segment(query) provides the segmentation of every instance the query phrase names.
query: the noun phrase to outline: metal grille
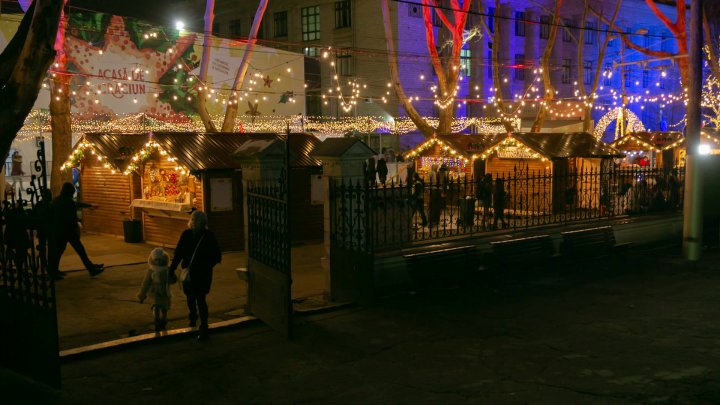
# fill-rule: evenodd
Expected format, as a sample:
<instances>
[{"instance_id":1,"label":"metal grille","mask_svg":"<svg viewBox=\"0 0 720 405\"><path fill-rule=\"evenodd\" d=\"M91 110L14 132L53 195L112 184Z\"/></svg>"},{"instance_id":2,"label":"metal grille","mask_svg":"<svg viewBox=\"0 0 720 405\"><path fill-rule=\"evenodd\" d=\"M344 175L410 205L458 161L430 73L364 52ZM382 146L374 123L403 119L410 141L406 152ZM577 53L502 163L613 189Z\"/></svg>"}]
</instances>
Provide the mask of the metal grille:
<instances>
[{"instance_id":1,"label":"metal grille","mask_svg":"<svg viewBox=\"0 0 720 405\"><path fill-rule=\"evenodd\" d=\"M290 270L290 236L287 191L284 174L279 180L273 181L248 182L247 190L248 212L248 231L250 235L248 242L248 253L250 257L270 267L289 274Z\"/></svg>"}]
</instances>

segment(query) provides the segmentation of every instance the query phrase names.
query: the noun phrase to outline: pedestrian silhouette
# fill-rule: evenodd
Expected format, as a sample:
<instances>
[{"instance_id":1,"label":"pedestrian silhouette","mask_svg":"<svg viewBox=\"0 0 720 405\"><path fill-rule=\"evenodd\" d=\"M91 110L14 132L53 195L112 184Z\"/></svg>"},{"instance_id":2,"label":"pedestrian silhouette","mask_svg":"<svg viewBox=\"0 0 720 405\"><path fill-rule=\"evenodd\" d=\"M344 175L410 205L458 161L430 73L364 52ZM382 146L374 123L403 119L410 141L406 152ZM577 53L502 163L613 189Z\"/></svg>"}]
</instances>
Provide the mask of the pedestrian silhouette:
<instances>
[{"instance_id":1,"label":"pedestrian silhouette","mask_svg":"<svg viewBox=\"0 0 720 405\"><path fill-rule=\"evenodd\" d=\"M71 182L66 182L63 185L59 196L53 200L51 207L52 213L52 228L50 234L48 273L52 275L58 280L64 277L65 273L59 270L59 262L69 242L78 255L91 277L97 276L104 271L104 264L94 264L89 258L85 248L80 239L80 230L77 213L78 206L72 197L75 193L75 189Z\"/></svg>"}]
</instances>

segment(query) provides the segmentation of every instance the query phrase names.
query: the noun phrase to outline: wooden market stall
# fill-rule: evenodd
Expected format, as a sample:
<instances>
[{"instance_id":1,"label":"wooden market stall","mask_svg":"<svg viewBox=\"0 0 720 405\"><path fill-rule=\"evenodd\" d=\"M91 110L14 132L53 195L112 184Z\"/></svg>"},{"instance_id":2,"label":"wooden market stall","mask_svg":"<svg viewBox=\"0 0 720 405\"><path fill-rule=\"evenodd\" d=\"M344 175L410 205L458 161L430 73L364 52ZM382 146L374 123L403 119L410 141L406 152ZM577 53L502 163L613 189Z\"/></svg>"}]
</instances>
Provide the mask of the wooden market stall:
<instances>
[{"instance_id":1,"label":"wooden market stall","mask_svg":"<svg viewBox=\"0 0 720 405\"><path fill-rule=\"evenodd\" d=\"M509 196L517 201L510 201L508 206L515 206L523 210L551 210L558 213L567 203L582 202L587 205L599 206L599 187L581 183L593 181L599 183L597 177L577 175L580 173L601 173L604 167L609 167L611 159L624 156L588 133L512 133L471 135L457 134L433 137L407 153L406 158L415 160L417 171L431 179L438 165L446 164L449 179L462 179L472 176L476 179L488 173L495 178L504 177ZM584 190L592 195L569 196L577 190Z\"/></svg>"},{"instance_id":2,"label":"wooden market stall","mask_svg":"<svg viewBox=\"0 0 720 405\"><path fill-rule=\"evenodd\" d=\"M127 236L127 222L139 223L144 241L173 248L181 232L186 229L190 211L198 209L207 212L209 224L224 250L240 250L244 248L242 183L241 166L231 155L244 143L253 139L282 138L276 134L205 133L180 133L157 132L146 134L87 134L76 146L69 164L81 166L80 178L82 201L96 207L86 211L83 219L85 228L90 231ZM305 170L307 187L297 187L300 205L310 204L309 173L322 171L319 163L307 155L319 141L313 135L297 134L290 143L295 149L296 161L308 166ZM322 208L318 207L316 236L309 229L304 234L319 237L322 233ZM303 190L308 196L300 195Z\"/></svg>"},{"instance_id":3,"label":"wooden market stall","mask_svg":"<svg viewBox=\"0 0 720 405\"><path fill-rule=\"evenodd\" d=\"M610 146L625 154L624 158L620 160L620 167L635 166L653 168L662 168L668 170L675 167L684 165L684 152L684 135L680 132L674 131L666 132L656 131L654 132L630 132L612 142Z\"/></svg>"}]
</instances>

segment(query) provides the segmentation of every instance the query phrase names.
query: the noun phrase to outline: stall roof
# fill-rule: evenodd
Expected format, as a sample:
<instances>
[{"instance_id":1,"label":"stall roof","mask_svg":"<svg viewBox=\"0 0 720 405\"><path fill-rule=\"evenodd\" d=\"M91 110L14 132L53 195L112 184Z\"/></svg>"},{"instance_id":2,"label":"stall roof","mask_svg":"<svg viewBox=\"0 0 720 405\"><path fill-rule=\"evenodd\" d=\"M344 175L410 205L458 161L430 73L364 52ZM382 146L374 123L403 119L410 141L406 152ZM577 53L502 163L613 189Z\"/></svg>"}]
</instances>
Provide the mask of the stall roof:
<instances>
[{"instance_id":1,"label":"stall roof","mask_svg":"<svg viewBox=\"0 0 720 405\"><path fill-rule=\"evenodd\" d=\"M589 133L578 132L576 133L513 133L509 135L504 133L469 135L462 134L442 135L432 138L420 145L420 149L426 148L436 139L451 148L458 154L471 161L473 155L477 156L489 150L508 138L511 137L523 144L545 158L588 157L620 157L625 155L599 140ZM406 155L411 158L415 152L411 152Z\"/></svg>"},{"instance_id":2,"label":"stall roof","mask_svg":"<svg viewBox=\"0 0 720 405\"><path fill-rule=\"evenodd\" d=\"M664 149L668 149L678 145L684 141L684 137L681 132L673 131L655 131L651 132L630 132L612 142L610 145L615 148L619 148L626 143L630 141L636 141L640 146L650 150L654 149L658 151Z\"/></svg>"},{"instance_id":3,"label":"stall roof","mask_svg":"<svg viewBox=\"0 0 720 405\"><path fill-rule=\"evenodd\" d=\"M161 133L157 132L152 135L158 143L171 155L178 158L179 162L192 170L205 170L227 168L240 168L240 162L232 158L232 153L248 140L284 140L284 135L273 133ZM302 133L290 134L290 146L296 156L291 166L319 166L320 163L308 155L315 145L321 143L314 135Z\"/></svg>"},{"instance_id":4,"label":"stall roof","mask_svg":"<svg viewBox=\"0 0 720 405\"><path fill-rule=\"evenodd\" d=\"M179 163L191 170L204 170L230 168L240 168L240 163L232 158L232 153L249 140L284 140L285 136L274 133L203 133L181 132L154 132L148 134L144 133L124 134L102 133L90 133L85 135L85 139L93 144L99 153L105 156L109 162L121 170L125 170L131 157L142 149L145 143L149 142L150 137L172 156L177 158ZM318 160L310 156L310 152L322 142L313 135L305 133L293 133L290 137L290 146L294 156L293 167L318 166L322 165Z\"/></svg>"},{"instance_id":5,"label":"stall roof","mask_svg":"<svg viewBox=\"0 0 720 405\"><path fill-rule=\"evenodd\" d=\"M334 157L339 157L343 155L357 144L361 144L364 149L370 154L374 154L376 153L363 142L355 138L328 138L312 150L312 156L318 157L325 157L329 156Z\"/></svg>"},{"instance_id":6,"label":"stall roof","mask_svg":"<svg viewBox=\"0 0 720 405\"><path fill-rule=\"evenodd\" d=\"M118 170L123 171L127 168L131 157L136 153L141 150L143 146L148 140L147 135L142 133L130 134L89 133L85 135L85 140L91 143L98 153L104 156L109 164L113 165Z\"/></svg>"},{"instance_id":7,"label":"stall roof","mask_svg":"<svg viewBox=\"0 0 720 405\"><path fill-rule=\"evenodd\" d=\"M585 132L561 133L534 133L525 132L521 133L513 133L512 136L519 141L542 155L551 159L556 158L578 157L585 158L614 157L620 157L625 156L621 152L599 140L592 134Z\"/></svg>"}]
</instances>

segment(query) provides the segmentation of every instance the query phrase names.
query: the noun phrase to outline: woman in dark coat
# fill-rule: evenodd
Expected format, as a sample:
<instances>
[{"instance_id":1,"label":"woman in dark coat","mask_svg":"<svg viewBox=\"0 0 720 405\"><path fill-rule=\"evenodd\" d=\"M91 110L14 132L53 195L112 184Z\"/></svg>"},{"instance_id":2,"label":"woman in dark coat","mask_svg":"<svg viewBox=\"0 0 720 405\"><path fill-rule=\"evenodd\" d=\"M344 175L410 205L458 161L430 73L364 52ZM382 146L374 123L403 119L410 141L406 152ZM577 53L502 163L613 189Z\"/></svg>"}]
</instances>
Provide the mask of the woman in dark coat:
<instances>
[{"instance_id":1,"label":"woman in dark coat","mask_svg":"<svg viewBox=\"0 0 720 405\"><path fill-rule=\"evenodd\" d=\"M176 269L180 264L182 269L187 269L186 276L182 281L183 291L186 295L189 314L189 326L194 328L197 324L198 314L200 319L200 325L198 339L202 340L207 337L208 325L208 308L206 298L211 286L214 266L221 262L221 253L219 245L213 233L207 229L207 217L202 211L194 211L191 215L187 230L182 233L179 239L169 271L174 275Z\"/></svg>"}]
</instances>

